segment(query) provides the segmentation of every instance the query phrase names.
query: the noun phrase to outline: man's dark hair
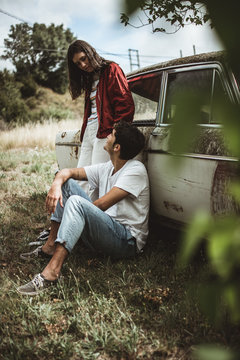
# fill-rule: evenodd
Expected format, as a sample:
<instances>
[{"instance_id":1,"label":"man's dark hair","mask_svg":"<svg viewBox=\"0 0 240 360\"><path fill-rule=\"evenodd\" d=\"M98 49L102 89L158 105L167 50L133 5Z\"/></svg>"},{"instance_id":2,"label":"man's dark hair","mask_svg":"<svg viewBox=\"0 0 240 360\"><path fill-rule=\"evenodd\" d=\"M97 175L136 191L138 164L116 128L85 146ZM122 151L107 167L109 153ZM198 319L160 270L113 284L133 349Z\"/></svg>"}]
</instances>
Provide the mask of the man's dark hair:
<instances>
[{"instance_id":1,"label":"man's dark hair","mask_svg":"<svg viewBox=\"0 0 240 360\"><path fill-rule=\"evenodd\" d=\"M115 137L116 139L114 144L119 144L120 146L120 158L124 160L128 160L133 158L144 148L145 142L145 138L144 136L138 128L124 121L121 121L115 125L114 128L116 130Z\"/></svg>"}]
</instances>

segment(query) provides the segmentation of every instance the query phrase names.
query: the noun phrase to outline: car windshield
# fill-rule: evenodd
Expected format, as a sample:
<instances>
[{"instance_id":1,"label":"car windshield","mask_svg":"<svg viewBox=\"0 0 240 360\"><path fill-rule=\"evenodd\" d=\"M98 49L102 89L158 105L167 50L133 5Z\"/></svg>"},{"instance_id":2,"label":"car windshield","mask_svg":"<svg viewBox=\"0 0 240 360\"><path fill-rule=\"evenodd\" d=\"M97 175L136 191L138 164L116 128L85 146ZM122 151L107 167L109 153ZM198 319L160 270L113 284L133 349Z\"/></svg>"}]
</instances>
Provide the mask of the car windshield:
<instances>
[{"instance_id":1,"label":"car windshield","mask_svg":"<svg viewBox=\"0 0 240 360\"><path fill-rule=\"evenodd\" d=\"M154 73L139 75L137 77L129 79L129 87L132 93L135 106L135 111L134 120L155 120L157 111L160 91L161 82L162 74L158 72L159 73Z\"/></svg>"}]
</instances>

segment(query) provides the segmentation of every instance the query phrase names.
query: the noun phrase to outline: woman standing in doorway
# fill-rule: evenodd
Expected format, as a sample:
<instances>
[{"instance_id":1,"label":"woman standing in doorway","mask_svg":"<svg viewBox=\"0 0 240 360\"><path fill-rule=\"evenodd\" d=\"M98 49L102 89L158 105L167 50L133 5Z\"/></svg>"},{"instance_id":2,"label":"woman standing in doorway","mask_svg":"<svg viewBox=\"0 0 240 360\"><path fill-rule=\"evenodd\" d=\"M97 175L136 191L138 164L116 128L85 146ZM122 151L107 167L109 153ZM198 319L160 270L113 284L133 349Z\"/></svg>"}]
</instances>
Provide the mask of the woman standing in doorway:
<instances>
[{"instance_id":1,"label":"woman standing in doorway","mask_svg":"<svg viewBox=\"0 0 240 360\"><path fill-rule=\"evenodd\" d=\"M132 96L128 86L127 80L121 68L115 63L101 57L91 45L82 40L77 40L69 46L68 54L69 88L73 101L85 91L85 102L83 122L81 132L80 140L82 140L80 157L78 163L78 167L81 167L102 162L108 161L109 157L107 152L103 148L107 137L112 131L114 124L120 120L124 120L130 122L133 120L134 110L134 104Z\"/></svg>"}]
</instances>

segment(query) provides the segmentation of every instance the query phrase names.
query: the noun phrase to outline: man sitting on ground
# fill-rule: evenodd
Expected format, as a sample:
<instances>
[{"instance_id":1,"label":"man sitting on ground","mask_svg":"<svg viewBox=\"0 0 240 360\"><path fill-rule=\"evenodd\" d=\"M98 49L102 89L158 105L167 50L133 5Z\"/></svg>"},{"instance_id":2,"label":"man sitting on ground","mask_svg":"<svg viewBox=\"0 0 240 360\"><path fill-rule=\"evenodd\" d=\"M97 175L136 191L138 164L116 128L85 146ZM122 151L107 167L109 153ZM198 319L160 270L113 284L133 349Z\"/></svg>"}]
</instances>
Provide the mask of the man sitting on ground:
<instances>
[{"instance_id":1,"label":"man sitting on ground","mask_svg":"<svg viewBox=\"0 0 240 360\"><path fill-rule=\"evenodd\" d=\"M22 258L32 258L38 256L49 256L51 259L40 275L36 275L33 280L17 289L21 294L34 295L57 283L63 263L80 238L89 248L115 258L127 258L135 256L145 245L148 233L149 191L149 184L146 169L140 161L132 159L143 149L145 140L143 135L136 127L120 121L115 127L112 132L107 138L104 148L109 153L111 161L105 163L72 169L64 169L58 172L47 195L46 204L47 211L51 216L51 230L47 242L42 246L27 254L23 254ZM75 180L88 180L91 188L99 190L99 198L93 203Z\"/></svg>"}]
</instances>

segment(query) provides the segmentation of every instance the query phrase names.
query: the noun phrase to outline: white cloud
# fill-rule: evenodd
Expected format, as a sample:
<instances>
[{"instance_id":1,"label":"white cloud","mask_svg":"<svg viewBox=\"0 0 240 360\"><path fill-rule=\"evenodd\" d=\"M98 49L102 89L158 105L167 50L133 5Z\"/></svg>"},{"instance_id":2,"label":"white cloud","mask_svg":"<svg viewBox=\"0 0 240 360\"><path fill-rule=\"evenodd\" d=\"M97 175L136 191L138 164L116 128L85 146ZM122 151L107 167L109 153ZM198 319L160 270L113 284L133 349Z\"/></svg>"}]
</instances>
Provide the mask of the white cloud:
<instances>
[{"instance_id":1,"label":"white cloud","mask_svg":"<svg viewBox=\"0 0 240 360\"><path fill-rule=\"evenodd\" d=\"M36 22L48 24L53 23L57 25L63 23L65 28L70 28L74 35L87 41L95 47L104 52L110 52L118 54L126 54L124 56L102 55L112 59L120 64L127 73L129 69L128 48L139 50L140 58L140 64L144 66L150 63L163 61L169 58L175 58L180 56L180 49L184 56L193 54L193 44L198 52L218 50L221 46L213 32L209 26L188 26L173 35L159 34L152 34L150 27L135 29L129 26L125 27L120 23L120 8L121 0L67 0L26 0L0 0L0 8L14 15L32 23ZM3 46L3 39L7 37L11 24L19 23L19 21L0 12L0 45ZM159 58L144 57L147 55L159 56ZM3 62L0 62L0 68L3 68ZM0 54L4 49L1 46Z\"/></svg>"}]
</instances>

